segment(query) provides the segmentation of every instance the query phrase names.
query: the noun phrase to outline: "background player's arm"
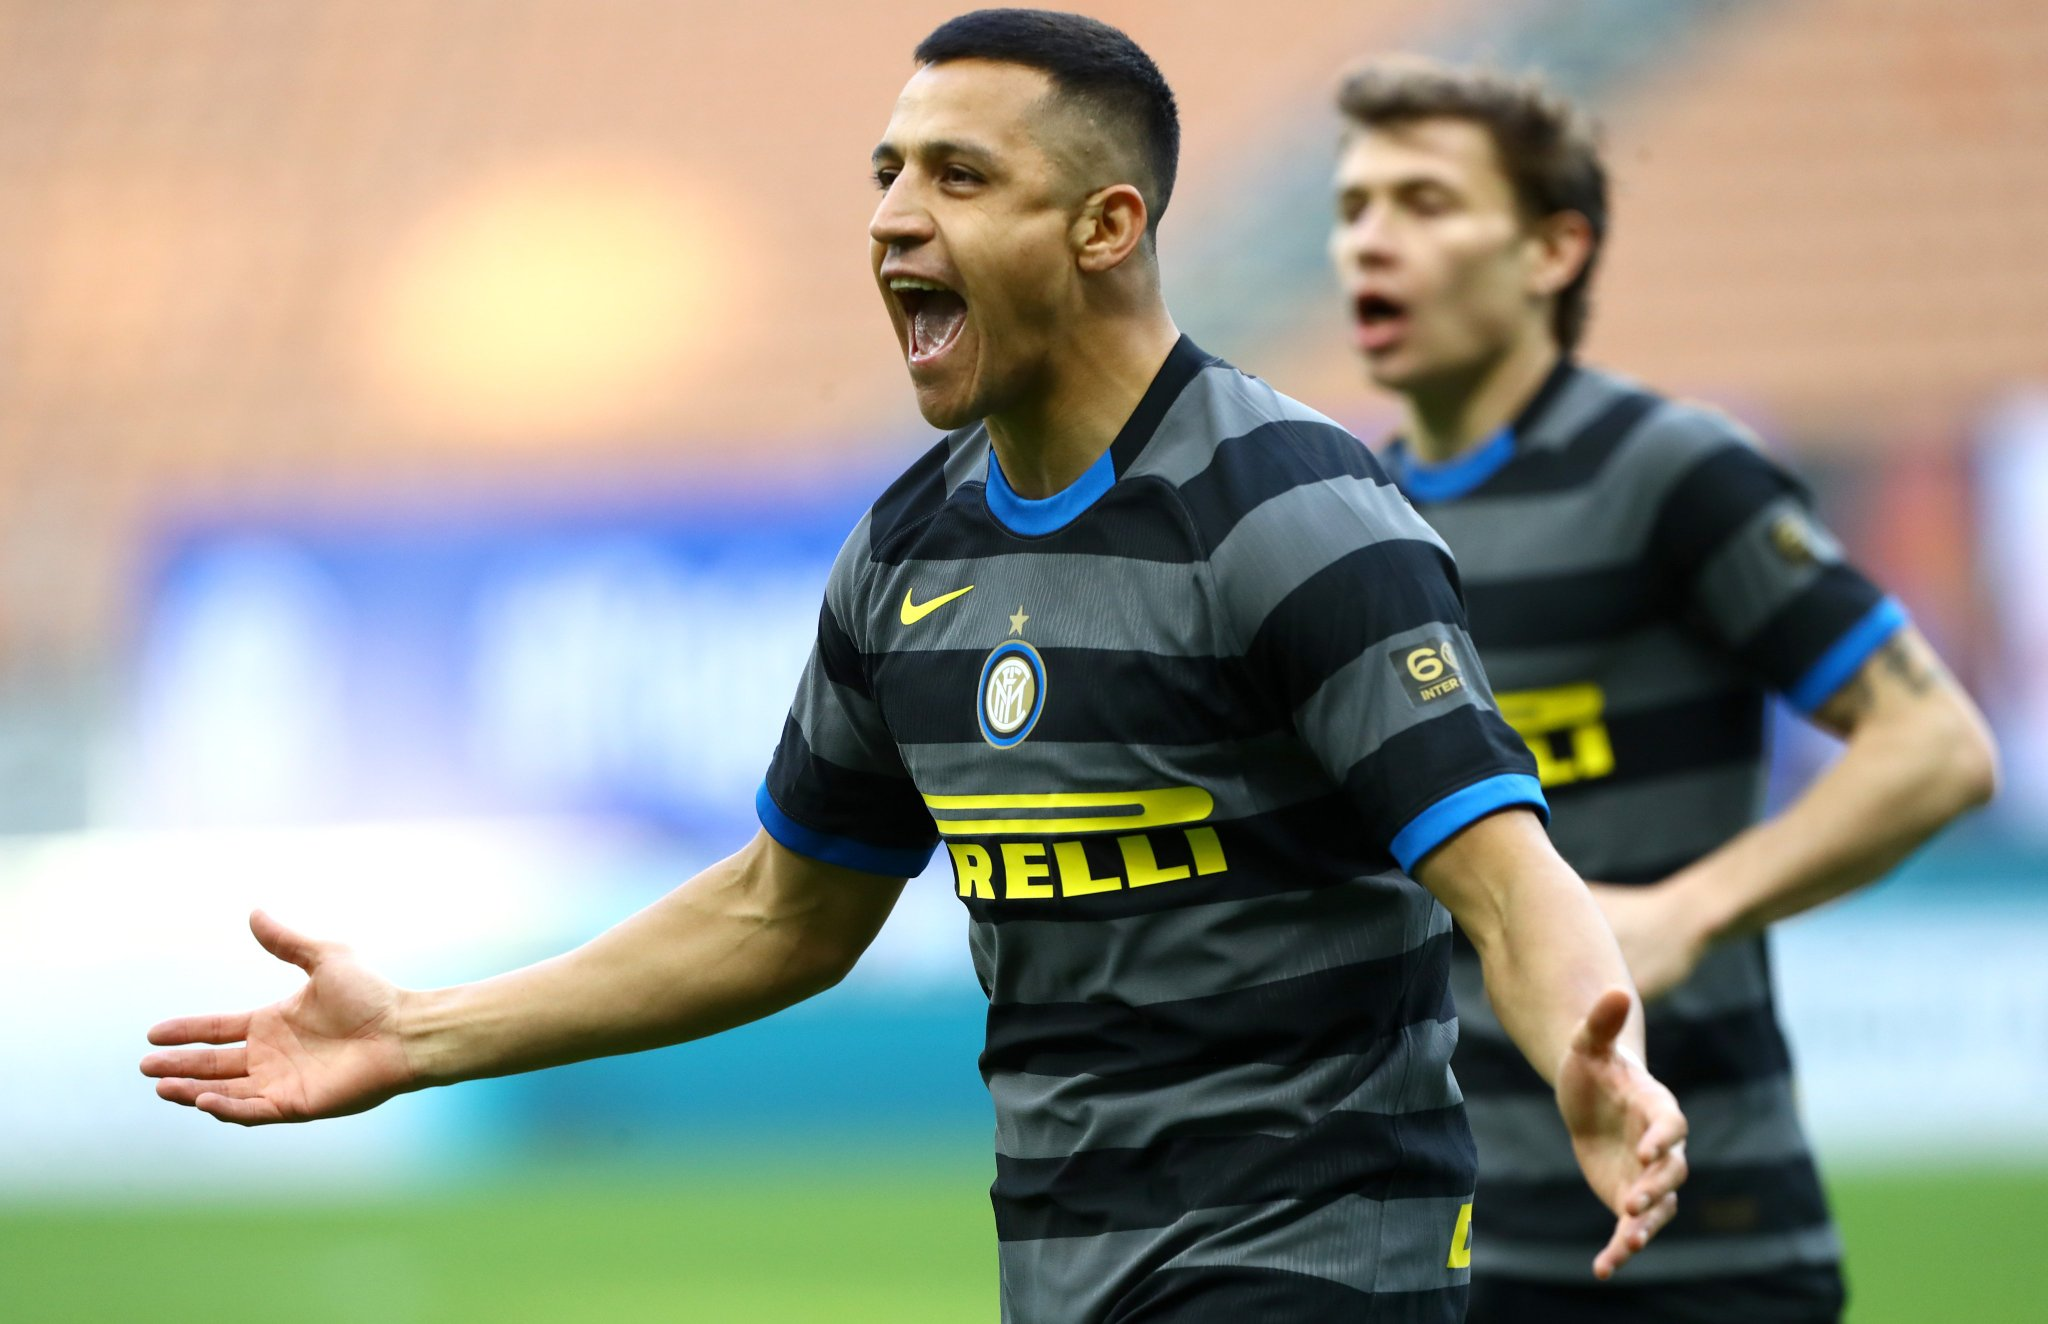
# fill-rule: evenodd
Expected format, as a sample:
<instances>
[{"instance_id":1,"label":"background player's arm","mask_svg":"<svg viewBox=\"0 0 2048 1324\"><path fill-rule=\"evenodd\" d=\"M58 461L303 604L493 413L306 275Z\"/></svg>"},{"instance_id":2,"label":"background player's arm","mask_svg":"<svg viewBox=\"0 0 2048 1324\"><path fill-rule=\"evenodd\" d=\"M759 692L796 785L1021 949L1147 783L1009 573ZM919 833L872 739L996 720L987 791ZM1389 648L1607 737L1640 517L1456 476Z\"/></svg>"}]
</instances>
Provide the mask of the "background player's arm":
<instances>
[{"instance_id":1,"label":"background player's arm","mask_svg":"<svg viewBox=\"0 0 2048 1324\"><path fill-rule=\"evenodd\" d=\"M1814 713L1815 721L1848 741L1842 756L1781 814L1750 829L1658 885L1647 887L1595 887L1595 895L1617 933L1644 997L1657 997L1684 979L1715 942L1760 931L1769 923L1821 905L1880 877L1951 820L1993 796L1997 778L1996 748L1979 712L1916 629L1906 625L1867 659L1853 677Z\"/></svg>"},{"instance_id":2,"label":"background player's arm","mask_svg":"<svg viewBox=\"0 0 2048 1324\"><path fill-rule=\"evenodd\" d=\"M1595 1275L1606 1279L1676 1213L1676 1190L1685 1178L1685 1120L1670 1092L1644 1067L1643 1016L1620 951L1577 874L1559 857L1535 814L1520 808L1489 815L1468 826L1414 866L1413 875L1443 901L1479 952L1489 996L1504 1027L1537 1071L1551 1084L1589 1186L1619 1215L1613 1237L1594 1262Z\"/></svg>"},{"instance_id":3,"label":"background player's arm","mask_svg":"<svg viewBox=\"0 0 2048 1324\"><path fill-rule=\"evenodd\" d=\"M749 845L577 949L538 964L476 983L423 992L400 990L366 968L344 946L307 939L258 914L251 925L268 951L303 968L310 978L293 996L250 1013L175 1019L152 1028L151 1043L229 1045L151 1053L141 1064L163 1097L242 1124L305 1120L358 1112L408 1090L674 1044L754 1021L830 987L849 971L892 909L904 883L797 855L761 832Z\"/></svg>"}]
</instances>

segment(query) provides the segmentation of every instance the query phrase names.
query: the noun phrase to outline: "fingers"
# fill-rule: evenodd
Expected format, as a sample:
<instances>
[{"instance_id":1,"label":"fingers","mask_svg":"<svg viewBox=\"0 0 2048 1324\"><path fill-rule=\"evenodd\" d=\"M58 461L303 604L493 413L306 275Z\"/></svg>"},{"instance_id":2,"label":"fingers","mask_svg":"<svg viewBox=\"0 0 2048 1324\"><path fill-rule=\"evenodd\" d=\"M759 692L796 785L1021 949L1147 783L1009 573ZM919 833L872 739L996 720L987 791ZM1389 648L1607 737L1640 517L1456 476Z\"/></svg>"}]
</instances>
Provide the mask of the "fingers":
<instances>
[{"instance_id":1,"label":"fingers","mask_svg":"<svg viewBox=\"0 0 2048 1324\"><path fill-rule=\"evenodd\" d=\"M279 1122L285 1119L274 1103L259 1097L241 1098L210 1092L199 1096L195 1102L198 1109L222 1121L251 1126Z\"/></svg>"},{"instance_id":2,"label":"fingers","mask_svg":"<svg viewBox=\"0 0 2048 1324\"><path fill-rule=\"evenodd\" d=\"M1600 1055L1609 1050L1624 1028L1633 1005L1633 1000L1625 988L1609 988L1595 1002L1574 1037L1573 1051L1589 1055Z\"/></svg>"},{"instance_id":3,"label":"fingers","mask_svg":"<svg viewBox=\"0 0 2048 1324\"><path fill-rule=\"evenodd\" d=\"M1646 1128L1637 1148L1637 1158L1645 1164L1653 1163L1676 1146L1682 1145L1689 1131L1689 1124L1683 1113L1673 1105L1654 1117Z\"/></svg>"},{"instance_id":4,"label":"fingers","mask_svg":"<svg viewBox=\"0 0 2048 1324\"><path fill-rule=\"evenodd\" d=\"M193 1043L216 1044L239 1043L246 1039L252 1013L238 1013L175 1018L154 1025L147 1034L148 1042L157 1045L173 1045Z\"/></svg>"},{"instance_id":5,"label":"fingers","mask_svg":"<svg viewBox=\"0 0 2048 1324\"><path fill-rule=\"evenodd\" d=\"M324 944L319 943L278 922L261 909L252 911L248 920L251 932L265 949L273 955L296 966L311 974L322 959Z\"/></svg>"},{"instance_id":6,"label":"fingers","mask_svg":"<svg viewBox=\"0 0 2048 1324\"><path fill-rule=\"evenodd\" d=\"M247 1075L247 1047L235 1047L227 1049L198 1049L152 1053L145 1056L140 1063L142 1074L153 1077L182 1077L203 1080L219 1080Z\"/></svg>"},{"instance_id":7,"label":"fingers","mask_svg":"<svg viewBox=\"0 0 2048 1324\"><path fill-rule=\"evenodd\" d=\"M1595 1277L1603 1281L1608 1280L1676 1216L1677 1196L1668 1194L1642 1214L1618 1219L1615 1231L1609 1242L1595 1258L1593 1268Z\"/></svg>"},{"instance_id":8,"label":"fingers","mask_svg":"<svg viewBox=\"0 0 2048 1324\"><path fill-rule=\"evenodd\" d=\"M256 1097L261 1091L252 1080L245 1078L226 1080L207 1080L177 1077L159 1080L156 1086L156 1094L167 1101L193 1107L202 1096L214 1094L232 1098Z\"/></svg>"},{"instance_id":9,"label":"fingers","mask_svg":"<svg viewBox=\"0 0 2048 1324\"><path fill-rule=\"evenodd\" d=\"M1682 1141L1648 1168L1631 1187L1623 1205L1625 1213L1640 1214L1654 1207L1673 1194L1682 1186L1690 1171Z\"/></svg>"}]
</instances>

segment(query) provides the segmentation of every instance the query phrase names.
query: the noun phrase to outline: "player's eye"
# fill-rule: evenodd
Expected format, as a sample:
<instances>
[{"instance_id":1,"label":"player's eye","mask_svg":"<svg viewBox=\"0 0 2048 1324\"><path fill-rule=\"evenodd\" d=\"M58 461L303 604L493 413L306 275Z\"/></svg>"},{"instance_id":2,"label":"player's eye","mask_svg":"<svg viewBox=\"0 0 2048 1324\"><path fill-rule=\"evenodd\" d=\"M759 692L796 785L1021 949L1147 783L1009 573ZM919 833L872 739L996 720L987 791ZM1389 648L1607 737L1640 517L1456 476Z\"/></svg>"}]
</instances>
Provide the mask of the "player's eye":
<instances>
[{"instance_id":1,"label":"player's eye","mask_svg":"<svg viewBox=\"0 0 2048 1324\"><path fill-rule=\"evenodd\" d=\"M873 170L872 179L878 189L885 192L891 187L899 172L895 167L880 167Z\"/></svg>"},{"instance_id":2,"label":"player's eye","mask_svg":"<svg viewBox=\"0 0 2048 1324\"><path fill-rule=\"evenodd\" d=\"M962 166L953 165L945 168L942 174L942 179L949 184L971 185L982 182L979 176L972 171Z\"/></svg>"},{"instance_id":3,"label":"player's eye","mask_svg":"<svg viewBox=\"0 0 2048 1324\"><path fill-rule=\"evenodd\" d=\"M1409 201L1410 208L1417 213L1424 216L1440 215L1453 210L1455 201L1449 193L1443 190L1432 188L1419 190L1411 195Z\"/></svg>"}]
</instances>

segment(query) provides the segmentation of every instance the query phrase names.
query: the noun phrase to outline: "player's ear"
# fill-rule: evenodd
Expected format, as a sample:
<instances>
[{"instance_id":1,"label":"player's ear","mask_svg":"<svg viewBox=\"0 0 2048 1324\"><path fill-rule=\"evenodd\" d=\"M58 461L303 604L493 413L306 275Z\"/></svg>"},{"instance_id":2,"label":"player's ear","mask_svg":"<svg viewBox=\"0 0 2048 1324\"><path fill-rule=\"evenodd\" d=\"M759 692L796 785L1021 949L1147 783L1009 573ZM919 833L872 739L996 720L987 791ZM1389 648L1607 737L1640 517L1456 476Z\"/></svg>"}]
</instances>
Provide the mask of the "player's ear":
<instances>
[{"instance_id":1,"label":"player's ear","mask_svg":"<svg viewBox=\"0 0 2048 1324\"><path fill-rule=\"evenodd\" d=\"M1070 242L1081 271L1092 274L1107 272L1123 264L1142 243L1149 221L1149 215L1143 196L1136 187L1128 184L1116 184L1097 191L1086 198L1070 229Z\"/></svg>"},{"instance_id":2,"label":"player's ear","mask_svg":"<svg viewBox=\"0 0 2048 1324\"><path fill-rule=\"evenodd\" d=\"M1559 294L1583 271L1592 252L1593 237L1591 224L1582 213L1566 210L1539 219L1531 226L1529 239L1535 258L1530 274L1532 293L1549 296Z\"/></svg>"}]
</instances>

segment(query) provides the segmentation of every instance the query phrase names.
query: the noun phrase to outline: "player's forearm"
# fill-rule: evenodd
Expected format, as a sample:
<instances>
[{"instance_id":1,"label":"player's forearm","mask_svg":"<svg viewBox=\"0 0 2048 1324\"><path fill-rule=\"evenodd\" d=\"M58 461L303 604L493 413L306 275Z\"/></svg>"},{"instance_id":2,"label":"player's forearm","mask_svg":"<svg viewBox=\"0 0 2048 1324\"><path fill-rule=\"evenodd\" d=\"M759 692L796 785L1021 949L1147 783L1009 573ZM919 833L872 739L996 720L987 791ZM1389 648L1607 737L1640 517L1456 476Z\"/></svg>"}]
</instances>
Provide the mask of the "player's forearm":
<instances>
[{"instance_id":1,"label":"player's forearm","mask_svg":"<svg viewBox=\"0 0 2048 1324\"><path fill-rule=\"evenodd\" d=\"M400 1015L406 1049L423 1086L505 1074L685 1042L759 1019L824 990L843 976L874 931L834 913L830 898L776 886L769 859L753 847L710 867L657 902L571 952L489 980L406 996ZM887 889L879 879L862 885Z\"/></svg>"},{"instance_id":2,"label":"player's forearm","mask_svg":"<svg viewBox=\"0 0 2048 1324\"><path fill-rule=\"evenodd\" d=\"M1576 874L1555 851L1536 819L1527 813L1499 814L1473 825L1425 862L1418 874L1445 902L1480 954L1489 999L1507 1032L1545 1081L1555 1083L1555 1073L1587 1011L1607 988L1635 988L1612 932ZM1619 1042L1640 1057L1643 1052L1643 1022L1639 1002Z\"/></svg>"},{"instance_id":3,"label":"player's forearm","mask_svg":"<svg viewBox=\"0 0 2048 1324\"><path fill-rule=\"evenodd\" d=\"M1858 725L1841 758L1780 815L1745 832L1668 881L1676 907L1709 942L1741 936L1849 893L1884 875L1955 817L1990 798L1996 781L1995 753L1979 718L1958 691Z\"/></svg>"}]
</instances>

